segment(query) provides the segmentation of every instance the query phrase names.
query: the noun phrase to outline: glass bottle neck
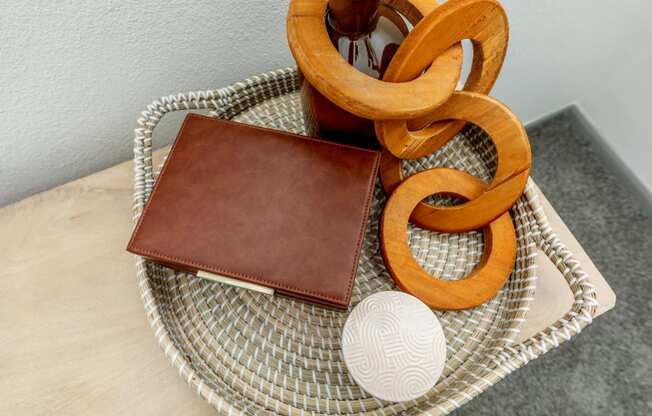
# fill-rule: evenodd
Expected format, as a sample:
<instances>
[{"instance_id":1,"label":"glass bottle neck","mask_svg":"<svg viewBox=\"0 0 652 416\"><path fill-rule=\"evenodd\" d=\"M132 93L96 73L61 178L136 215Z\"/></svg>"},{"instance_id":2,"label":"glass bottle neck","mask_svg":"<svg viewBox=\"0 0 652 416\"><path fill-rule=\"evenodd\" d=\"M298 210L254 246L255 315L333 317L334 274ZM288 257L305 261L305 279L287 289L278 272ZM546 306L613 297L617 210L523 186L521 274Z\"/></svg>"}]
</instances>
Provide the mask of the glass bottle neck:
<instances>
[{"instance_id":1,"label":"glass bottle neck","mask_svg":"<svg viewBox=\"0 0 652 416\"><path fill-rule=\"evenodd\" d=\"M328 21L334 30L347 35L353 35L370 32L375 25L378 19L378 7L381 0L328 0Z\"/></svg>"}]
</instances>

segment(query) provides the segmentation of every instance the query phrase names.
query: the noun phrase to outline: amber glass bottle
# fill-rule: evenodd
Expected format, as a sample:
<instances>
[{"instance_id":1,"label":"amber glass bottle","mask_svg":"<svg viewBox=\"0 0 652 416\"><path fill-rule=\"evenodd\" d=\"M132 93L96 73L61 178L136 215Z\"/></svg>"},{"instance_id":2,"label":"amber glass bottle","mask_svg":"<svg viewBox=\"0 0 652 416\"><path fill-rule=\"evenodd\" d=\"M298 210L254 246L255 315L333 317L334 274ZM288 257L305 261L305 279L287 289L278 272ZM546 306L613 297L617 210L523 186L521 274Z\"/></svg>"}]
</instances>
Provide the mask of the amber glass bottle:
<instances>
[{"instance_id":1,"label":"amber glass bottle","mask_svg":"<svg viewBox=\"0 0 652 416\"><path fill-rule=\"evenodd\" d=\"M332 42L342 57L361 72L378 79L382 77L398 47L410 29L398 12L382 4L377 0L329 0L327 14L325 23ZM301 96L307 130L308 134L339 142L363 147L374 148L378 147L372 121L358 117L336 106L312 86L304 77L300 75L301 81Z\"/></svg>"}]
</instances>

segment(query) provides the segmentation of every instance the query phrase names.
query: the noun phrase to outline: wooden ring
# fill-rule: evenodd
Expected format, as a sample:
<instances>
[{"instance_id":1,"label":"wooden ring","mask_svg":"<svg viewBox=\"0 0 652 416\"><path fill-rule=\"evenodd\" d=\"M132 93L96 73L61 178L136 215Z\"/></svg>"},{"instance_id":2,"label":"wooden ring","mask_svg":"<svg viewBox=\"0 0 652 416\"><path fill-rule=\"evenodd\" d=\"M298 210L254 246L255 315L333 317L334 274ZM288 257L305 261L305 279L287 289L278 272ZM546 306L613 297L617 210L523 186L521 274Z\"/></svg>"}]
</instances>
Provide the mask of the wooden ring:
<instances>
[{"instance_id":1,"label":"wooden ring","mask_svg":"<svg viewBox=\"0 0 652 416\"><path fill-rule=\"evenodd\" d=\"M504 105L494 98L480 94L461 91L454 93L450 100L436 110L433 116L436 120L459 119L476 124L490 136L495 146L497 154L497 167L494 177L485 192L477 197L459 205L448 207L438 207L421 201L412 213L411 221L421 227L443 232L461 232L481 228L511 208L523 192L529 176L531 164L531 152L527 134L518 118ZM380 174L383 187L388 195L404 180L401 160L391 155L388 151L384 151L381 159Z\"/></svg>"},{"instance_id":2,"label":"wooden ring","mask_svg":"<svg viewBox=\"0 0 652 416\"><path fill-rule=\"evenodd\" d=\"M423 64L421 70L410 80L395 83L379 80L363 73L352 66L340 55L331 42L324 22L327 8L327 0L291 0L287 20L287 34L289 47L300 69L309 82L322 94L338 106L355 115L372 120L383 119L409 119L425 116L447 100L454 90L459 80L462 61L462 50L460 43L449 45L448 50L434 56L432 60ZM390 0L386 2L404 15L417 21L423 16L427 15L437 8L436 2L424 0Z\"/></svg>"},{"instance_id":3,"label":"wooden ring","mask_svg":"<svg viewBox=\"0 0 652 416\"><path fill-rule=\"evenodd\" d=\"M394 56L384 76L383 81L400 83L418 76L422 67L449 48L463 39L471 39L474 49L474 57L471 69L464 87L465 91L488 94L496 81L504 60L508 44L509 30L506 13L496 0L459 0L446 2L421 20L405 39ZM376 134L380 143L394 155L402 159L415 159L434 152L453 137L465 123L449 122L431 123L442 120L429 114L417 119L409 120L377 120L375 124Z\"/></svg>"},{"instance_id":4,"label":"wooden ring","mask_svg":"<svg viewBox=\"0 0 652 416\"><path fill-rule=\"evenodd\" d=\"M434 278L419 265L413 255L407 241L407 225L411 212L423 198L436 193L446 193L470 199L479 197L486 190L486 184L465 172L444 168L437 168L424 171L409 177L396 188L388 200L383 212L381 223L380 238L382 254L389 273L401 289L417 297L433 309L456 310L475 307L491 299L504 284L511 273L515 261L516 249L516 237L510 214L506 212L484 228L484 252L481 262L469 276L461 280L449 281Z\"/></svg>"}]
</instances>

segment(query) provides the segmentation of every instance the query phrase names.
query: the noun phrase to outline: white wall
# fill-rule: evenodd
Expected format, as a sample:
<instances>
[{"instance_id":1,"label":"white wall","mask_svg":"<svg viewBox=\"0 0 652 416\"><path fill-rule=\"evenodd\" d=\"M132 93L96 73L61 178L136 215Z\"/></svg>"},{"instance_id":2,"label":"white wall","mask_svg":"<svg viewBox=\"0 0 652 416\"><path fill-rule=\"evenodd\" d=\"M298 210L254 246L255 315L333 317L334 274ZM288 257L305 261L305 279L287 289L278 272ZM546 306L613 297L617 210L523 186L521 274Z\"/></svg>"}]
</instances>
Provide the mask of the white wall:
<instances>
[{"instance_id":1,"label":"white wall","mask_svg":"<svg viewBox=\"0 0 652 416\"><path fill-rule=\"evenodd\" d=\"M284 21L288 0L198 0L193 2L113 1L76 0L68 2L0 0L0 115L0 205L87 174L131 157L133 129L138 114L151 100L170 93L223 86L250 75L291 64L291 58L286 46ZM641 0L572 0L504 0L511 22L511 43L506 63L494 94L511 106L525 123L576 101L639 178L652 190L652 165L645 160L652 155L652 145L644 125L650 109L652 54L652 3ZM170 127L160 142L170 141L173 131Z\"/></svg>"},{"instance_id":2,"label":"white wall","mask_svg":"<svg viewBox=\"0 0 652 416\"><path fill-rule=\"evenodd\" d=\"M140 112L153 100L172 93L223 86L251 75L290 64L291 56L286 47L284 22L288 2L275 0L199 0L195 1L99 0L43 1L0 0L0 186L0 205L129 159L132 155L133 130Z\"/></svg>"}]
</instances>

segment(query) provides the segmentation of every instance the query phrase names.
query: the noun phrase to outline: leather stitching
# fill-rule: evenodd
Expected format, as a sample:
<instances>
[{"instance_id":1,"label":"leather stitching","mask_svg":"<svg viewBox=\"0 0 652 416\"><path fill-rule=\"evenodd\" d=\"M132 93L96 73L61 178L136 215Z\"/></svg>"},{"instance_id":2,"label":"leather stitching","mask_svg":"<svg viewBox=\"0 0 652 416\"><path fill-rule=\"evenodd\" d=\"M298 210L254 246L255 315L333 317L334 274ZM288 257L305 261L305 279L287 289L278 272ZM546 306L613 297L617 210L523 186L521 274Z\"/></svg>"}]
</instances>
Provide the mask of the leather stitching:
<instances>
[{"instance_id":1,"label":"leather stitching","mask_svg":"<svg viewBox=\"0 0 652 416\"><path fill-rule=\"evenodd\" d=\"M298 293L344 304L350 301L352 286L355 279L364 233L368 219L368 213L379 164L380 154L374 151L331 142L300 135L287 133L292 136L332 145L376 154L374 160L369 181L367 185L367 194L357 240L355 255L345 297L333 297L321 292L312 291L289 285L281 284L262 277L217 268L189 259L168 255L154 250L142 249L133 246L134 240L149 208L157 193L159 181L163 176L172 158L168 156L154 186L153 190L140 217L129 242L127 249L135 254L155 256L161 259L185 265L195 266L206 271L229 275L247 280L266 284L272 287L293 291ZM177 145L188 120L192 118L201 118L225 121L229 123L242 124L228 120L224 120L193 113L189 113L185 118L169 154L172 155ZM246 124L260 130L271 131L281 135L285 133L280 130L271 129Z\"/></svg>"}]
</instances>

